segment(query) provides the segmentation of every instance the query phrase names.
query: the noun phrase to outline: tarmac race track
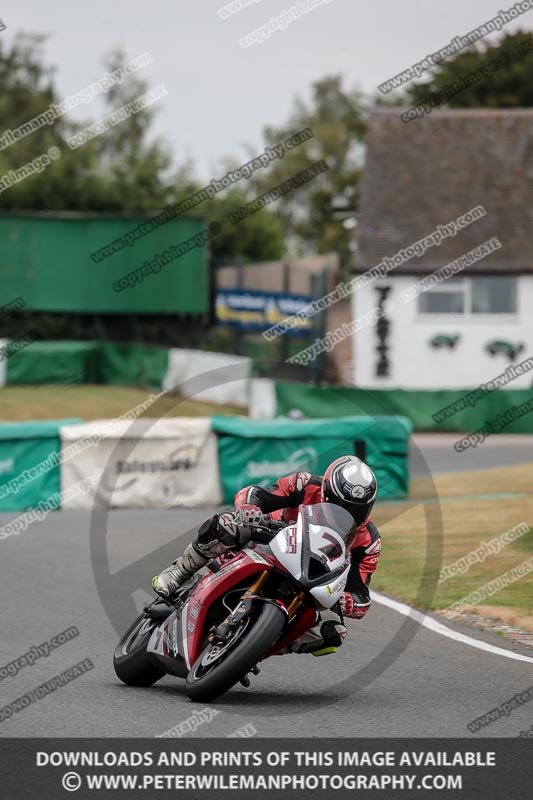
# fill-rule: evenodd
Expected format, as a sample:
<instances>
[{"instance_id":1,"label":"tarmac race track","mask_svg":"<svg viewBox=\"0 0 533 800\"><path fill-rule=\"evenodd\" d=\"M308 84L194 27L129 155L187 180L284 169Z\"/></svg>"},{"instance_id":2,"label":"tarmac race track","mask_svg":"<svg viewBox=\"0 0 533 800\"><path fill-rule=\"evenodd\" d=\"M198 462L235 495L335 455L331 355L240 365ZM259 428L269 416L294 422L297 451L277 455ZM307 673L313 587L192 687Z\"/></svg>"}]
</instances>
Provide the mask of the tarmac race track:
<instances>
[{"instance_id":1,"label":"tarmac race track","mask_svg":"<svg viewBox=\"0 0 533 800\"><path fill-rule=\"evenodd\" d=\"M462 438L461 434L438 434L426 433L413 435L411 439L410 458L410 472L413 477L427 474L428 469L434 474L479 470L533 461L533 435L503 434L490 436L480 445L466 449L462 452L455 451L454 444Z\"/></svg>"},{"instance_id":2,"label":"tarmac race track","mask_svg":"<svg viewBox=\"0 0 533 800\"><path fill-rule=\"evenodd\" d=\"M94 737L155 736L185 721L204 706L191 703L185 695L183 682L167 677L150 689L124 687L114 676L111 657L119 635L133 619L136 605L140 608L150 596L150 578L179 553L210 510L117 511L97 516L91 536L91 514L56 511L18 535L0 541L1 565L0 596L4 613L0 634L0 669L10 662L74 624L80 635L20 670L16 676L7 675L0 680L0 709L86 657L93 661L95 668L0 722L0 736ZM290 656L271 658L248 689L238 686L210 707L220 712L199 724L193 736L226 736L251 722L260 736L406 736L437 737L471 736L467 723L533 685L533 660L531 650L512 650L507 642L499 637L463 629L463 633L509 652L529 654L529 661L513 660L443 636L376 602L362 622L349 621L349 638L337 654L324 657ZM480 736L516 736L531 725L531 705L527 703L474 734ZM16 515L1 514L0 526ZM107 575L107 557L114 577Z\"/></svg>"}]
</instances>

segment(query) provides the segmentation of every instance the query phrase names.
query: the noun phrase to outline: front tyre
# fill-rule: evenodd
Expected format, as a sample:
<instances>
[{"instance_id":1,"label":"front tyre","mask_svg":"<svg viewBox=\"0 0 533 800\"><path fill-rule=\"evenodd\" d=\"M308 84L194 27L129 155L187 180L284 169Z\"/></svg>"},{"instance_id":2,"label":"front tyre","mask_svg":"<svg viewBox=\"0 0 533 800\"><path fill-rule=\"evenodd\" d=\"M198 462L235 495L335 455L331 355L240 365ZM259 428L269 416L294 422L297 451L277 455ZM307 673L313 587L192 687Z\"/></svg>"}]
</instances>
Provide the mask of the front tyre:
<instances>
[{"instance_id":1,"label":"front tyre","mask_svg":"<svg viewBox=\"0 0 533 800\"><path fill-rule=\"evenodd\" d=\"M165 671L155 666L153 657L146 650L149 639L154 629L161 621L156 621L147 617L143 612L128 629L116 647L113 658L114 669L118 678L127 685L149 687L165 675Z\"/></svg>"},{"instance_id":2,"label":"front tyre","mask_svg":"<svg viewBox=\"0 0 533 800\"><path fill-rule=\"evenodd\" d=\"M242 630L238 631L228 646L221 647L210 644L206 647L192 667L186 680L186 691L191 700L205 702L211 701L228 690L249 672L273 645L285 627L286 615L279 607L271 603L262 603L257 616L244 618ZM220 652L219 657L216 651L217 646Z\"/></svg>"}]
</instances>

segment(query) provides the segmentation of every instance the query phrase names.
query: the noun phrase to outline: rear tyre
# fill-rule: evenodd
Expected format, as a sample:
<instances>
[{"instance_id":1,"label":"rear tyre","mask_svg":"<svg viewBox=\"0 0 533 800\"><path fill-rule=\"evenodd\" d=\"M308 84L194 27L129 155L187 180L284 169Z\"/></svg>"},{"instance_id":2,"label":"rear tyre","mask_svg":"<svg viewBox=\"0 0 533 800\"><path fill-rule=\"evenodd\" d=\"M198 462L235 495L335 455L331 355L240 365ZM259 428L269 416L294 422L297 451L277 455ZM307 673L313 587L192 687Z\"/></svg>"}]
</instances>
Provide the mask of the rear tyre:
<instances>
[{"instance_id":1,"label":"rear tyre","mask_svg":"<svg viewBox=\"0 0 533 800\"><path fill-rule=\"evenodd\" d=\"M165 675L165 672L154 664L153 656L146 651L147 644L154 629L161 621L153 620L141 614L128 629L116 647L113 658L114 669L117 676L123 683L133 686L142 686L147 687L152 685Z\"/></svg>"},{"instance_id":2,"label":"rear tyre","mask_svg":"<svg viewBox=\"0 0 533 800\"><path fill-rule=\"evenodd\" d=\"M208 644L191 669L186 680L186 691L192 701L209 702L227 691L249 672L273 645L285 627L286 617L283 611L277 606L271 603L262 603L256 618L250 617L243 620L243 629L240 629L228 647L223 649L219 659L209 662L209 658L216 658L216 645Z\"/></svg>"}]
</instances>

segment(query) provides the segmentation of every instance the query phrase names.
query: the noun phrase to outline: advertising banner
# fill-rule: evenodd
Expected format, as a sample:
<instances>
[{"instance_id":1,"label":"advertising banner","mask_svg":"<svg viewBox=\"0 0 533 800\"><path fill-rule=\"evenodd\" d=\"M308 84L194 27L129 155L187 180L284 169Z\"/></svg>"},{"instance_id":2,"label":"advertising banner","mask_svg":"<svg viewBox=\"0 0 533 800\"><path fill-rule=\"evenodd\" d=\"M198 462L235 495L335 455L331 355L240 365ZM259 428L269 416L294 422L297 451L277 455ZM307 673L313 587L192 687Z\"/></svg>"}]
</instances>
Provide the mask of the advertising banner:
<instances>
[{"instance_id":1,"label":"advertising banner","mask_svg":"<svg viewBox=\"0 0 533 800\"><path fill-rule=\"evenodd\" d=\"M216 318L219 325L227 326L243 332L261 332L281 322L287 317L296 315L308 306L312 299L308 296L276 293L267 293L253 290L231 289L218 289L216 296ZM306 334L311 330L312 320L308 318L298 318L297 324L287 330L285 335L299 335Z\"/></svg>"},{"instance_id":2,"label":"advertising banner","mask_svg":"<svg viewBox=\"0 0 533 800\"><path fill-rule=\"evenodd\" d=\"M102 420L74 427L65 427L60 430L63 458L61 473L61 489L71 498L62 505L65 510L87 510L107 508L168 508L182 506L214 505L221 502L216 437L211 431L210 420L206 418L169 418L160 420L142 419L132 421ZM87 478L95 478L95 485L84 494L75 494L67 491Z\"/></svg>"}]
</instances>

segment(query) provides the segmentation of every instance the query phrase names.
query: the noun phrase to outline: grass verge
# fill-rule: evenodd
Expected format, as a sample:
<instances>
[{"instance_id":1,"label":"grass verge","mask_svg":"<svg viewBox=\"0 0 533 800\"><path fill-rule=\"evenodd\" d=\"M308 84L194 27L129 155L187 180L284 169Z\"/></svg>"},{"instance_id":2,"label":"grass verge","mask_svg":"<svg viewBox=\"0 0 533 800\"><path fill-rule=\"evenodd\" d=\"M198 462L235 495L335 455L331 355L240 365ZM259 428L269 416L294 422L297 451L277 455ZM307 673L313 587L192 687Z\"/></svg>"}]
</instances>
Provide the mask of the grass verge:
<instances>
[{"instance_id":1,"label":"grass verge","mask_svg":"<svg viewBox=\"0 0 533 800\"><path fill-rule=\"evenodd\" d=\"M383 554L372 582L373 587L428 610L445 609L533 556L533 496L532 489L533 463L485 470L441 475L434 478L434 487L428 479L412 480L411 503L377 505L373 516L383 535ZM480 607L469 606L474 613L489 615L506 623L512 619L524 629L533 631L533 571L484 598ZM470 565L464 572L439 583L439 569L454 562L522 522L528 525L529 531L501 549ZM514 493L517 497L479 496L479 495ZM442 542L438 534L440 514L442 519ZM429 574L423 579L425 569Z\"/></svg>"},{"instance_id":2,"label":"grass verge","mask_svg":"<svg viewBox=\"0 0 533 800\"><path fill-rule=\"evenodd\" d=\"M16 385L4 387L0 391L0 421L9 422L56 419L75 417L88 421L99 419L110 419L120 416L137 406L157 391L130 387L101 385L57 385L21 386ZM200 416L245 414L245 409L182 398L176 395L166 395L157 402L157 416ZM145 416L151 416L149 408Z\"/></svg>"}]
</instances>

